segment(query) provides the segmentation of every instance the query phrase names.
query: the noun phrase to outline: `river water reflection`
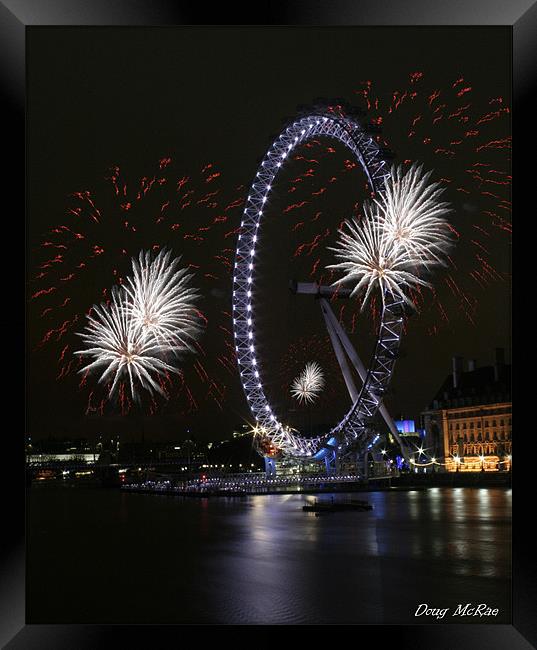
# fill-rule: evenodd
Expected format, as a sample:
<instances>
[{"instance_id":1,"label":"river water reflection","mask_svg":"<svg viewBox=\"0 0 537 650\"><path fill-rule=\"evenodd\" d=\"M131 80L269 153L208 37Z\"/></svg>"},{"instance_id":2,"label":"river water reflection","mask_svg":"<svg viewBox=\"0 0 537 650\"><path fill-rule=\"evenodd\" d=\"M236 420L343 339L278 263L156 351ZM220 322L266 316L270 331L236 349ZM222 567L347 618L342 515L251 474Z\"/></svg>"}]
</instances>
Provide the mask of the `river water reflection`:
<instances>
[{"instance_id":1,"label":"river water reflection","mask_svg":"<svg viewBox=\"0 0 537 650\"><path fill-rule=\"evenodd\" d=\"M431 623L424 618L413 618L418 604L427 603L432 607L456 607L458 603L486 603L501 610L496 619L463 619L446 617L442 622L510 622L511 490L496 488L431 488L423 491L362 493L375 508L368 512L335 513L319 517L302 511L303 503L332 496L280 495L200 499L124 493L117 490L34 488L28 492L28 618L31 623L63 622L288 624L295 623ZM357 496L338 494L335 499Z\"/></svg>"}]
</instances>

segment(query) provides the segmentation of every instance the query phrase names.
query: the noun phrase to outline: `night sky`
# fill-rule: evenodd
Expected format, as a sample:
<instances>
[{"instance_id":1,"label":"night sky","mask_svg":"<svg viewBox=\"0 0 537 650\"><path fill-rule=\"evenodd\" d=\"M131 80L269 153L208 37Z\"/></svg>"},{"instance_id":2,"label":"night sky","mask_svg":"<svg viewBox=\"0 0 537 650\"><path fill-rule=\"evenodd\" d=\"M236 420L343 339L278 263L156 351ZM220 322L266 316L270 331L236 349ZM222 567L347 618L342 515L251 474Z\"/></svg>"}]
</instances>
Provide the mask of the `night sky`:
<instances>
[{"instance_id":1,"label":"night sky","mask_svg":"<svg viewBox=\"0 0 537 650\"><path fill-rule=\"evenodd\" d=\"M383 137L397 155L396 161L419 160L447 183L446 198L455 208L450 221L460 236L451 267L435 275L436 299L425 293L419 313L411 317L386 403L393 416L417 417L443 381L455 353L490 365L494 347L510 348L510 268L509 209L511 70L509 28L191 28L28 28L28 219L27 242L28 327L28 435L87 436L107 431L159 439L192 435L216 440L249 419L248 408L228 351L231 278L227 264L233 255L243 200L263 154L298 106L319 97L340 97L364 108L370 100L369 118L383 117ZM102 300L102 291L128 272L130 255L154 245L168 246L194 268L203 297L201 308L208 319L200 358L185 361L183 385L173 387L171 397L122 414L119 405L104 404L91 376L83 387L70 359L89 306ZM354 213L365 196L364 174L347 166L349 156L342 147L327 140L296 152L301 157L285 169L275 190L263 234L259 287L266 299L258 314L269 395L283 408L289 407L285 386L298 366L314 353L322 358L328 373L334 364L325 356L324 329L316 304L288 293L288 280L317 280L332 259L326 247L335 243L338 224ZM330 390L312 413L290 413L294 425L322 424L324 418L343 414L337 372ZM372 316L353 324L352 315L360 306L348 305L343 319L364 359L369 358L374 323ZM84 197L72 193L89 191L93 209ZM318 245L299 247L314 242L316 235L323 235Z\"/></svg>"}]
</instances>

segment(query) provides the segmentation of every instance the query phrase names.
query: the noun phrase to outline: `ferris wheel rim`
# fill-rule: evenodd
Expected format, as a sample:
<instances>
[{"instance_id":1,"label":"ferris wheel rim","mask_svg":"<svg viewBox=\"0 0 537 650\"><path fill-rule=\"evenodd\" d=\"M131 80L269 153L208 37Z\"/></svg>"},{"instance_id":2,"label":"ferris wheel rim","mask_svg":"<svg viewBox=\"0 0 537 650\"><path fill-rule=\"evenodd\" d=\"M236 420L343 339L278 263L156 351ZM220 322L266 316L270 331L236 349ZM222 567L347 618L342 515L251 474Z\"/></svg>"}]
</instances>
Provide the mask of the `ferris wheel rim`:
<instances>
[{"instance_id":1,"label":"ferris wheel rim","mask_svg":"<svg viewBox=\"0 0 537 650\"><path fill-rule=\"evenodd\" d=\"M321 436L309 438L295 434L278 420L264 391L259 362L256 356L254 292L255 260L259 229L268 197L278 173L295 147L315 137L323 136L336 139L352 152L365 174L373 193L379 193L389 173L385 152L357 119L348 116L336 115L327 110L312 112L295 120L284 129L268 149L259 166L249 191L238 234L233 273L233 332L241 382L251 413L266 436L285 455L305 459L320 460L329 454L367 437L367 424L380 405L380 399L390 380L402 332L402 299L385 289L382 295L383 306L373 355L367 371L367 375L357 398L349 410L335 427Z\"/></svg>"}]
</instances>

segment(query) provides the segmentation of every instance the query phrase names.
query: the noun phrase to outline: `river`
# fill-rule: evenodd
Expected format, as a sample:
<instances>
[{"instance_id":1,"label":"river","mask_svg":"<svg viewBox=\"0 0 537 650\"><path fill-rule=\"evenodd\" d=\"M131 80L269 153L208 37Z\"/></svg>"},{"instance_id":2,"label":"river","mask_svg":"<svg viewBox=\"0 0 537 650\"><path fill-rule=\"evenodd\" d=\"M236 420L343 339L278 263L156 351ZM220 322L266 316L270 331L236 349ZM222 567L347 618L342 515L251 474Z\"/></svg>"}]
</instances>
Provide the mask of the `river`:
<instances>
[{"instance_id":1,"label":"river","mask_svg":"<svg viewBox=\"0 0 537 650\"><path fill-rule=\"evenodd\" d=\"M434 618L413 616L419 605L426 602L430 608L451 608L442 623L510 623L511 578L511 490L502 488L434 488L412 491L382 491L350 495L335 494L334 499L365 498L374 506L373 511L336 513L318 517L302 511L303 503L332 496L276 495L203 499L126 493L119 490L69 487L32 487L28 492L27 610L29 623L192 623L213 624L432 623ZM450 617L459 603L484 603L500 611L494 619Z\"/></svg>"}]
</instances>

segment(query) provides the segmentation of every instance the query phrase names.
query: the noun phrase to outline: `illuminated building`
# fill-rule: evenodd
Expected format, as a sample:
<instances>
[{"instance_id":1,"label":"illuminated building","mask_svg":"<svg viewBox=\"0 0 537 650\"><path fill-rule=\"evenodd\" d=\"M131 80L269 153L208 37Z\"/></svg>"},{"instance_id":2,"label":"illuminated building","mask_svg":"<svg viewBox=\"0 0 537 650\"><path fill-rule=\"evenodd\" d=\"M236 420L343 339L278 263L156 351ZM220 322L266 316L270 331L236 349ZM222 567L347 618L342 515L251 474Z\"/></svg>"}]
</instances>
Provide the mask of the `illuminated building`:
<instances>
[{"instance_id":1,"label":"illuminated building","mask_svg":"<svg viewBox=\"0 0 537 650\"><path fill-rule=\"evenodd\" d=\"M396 420L395 423L397 429L400 433L402 435L415 434L415 424L414 420Z\"/></svg>"},{"instance_id":2,"label":"illuminated building","mask_svg":"<svg viewBox=\"0 0 537 650\"><path fill-rule=\"evenodd\" d=\"M26 449L26 462L30 464L71 462L77 462L85 464L92 464L98 461L101 450L97 447L95 448L88 440L84 439L69 440L63 439L45 439L36 441L32 444L28 443Z\"/></svg>"},{"instance_id":3,"label":"illuminated building","mask_svg":"<svg viewBox=\"0 0 537 650\"><path fill-rule=\"evenodd\" d=\"M510 366L505 364L503 349L497 348L494 366L478 368L474 359L468 361L467 370L463 372L463 361L461 357L453 357L453 371L446 379L422 417L426 433L425 445L437 456L443 455L447 471L508 471L511 466L512 442L512 412L510 378Z\"/></svg>"},{"instance_id":4,"label":"illuminated building","mask_svg":"<svg viewBox=\"0 0 537 650\"><path fill-rule=\"evenodd\" d=\"M397 430L402 438L412 439L418 443L423 436L423 430L415 428L415 420L402 420L395 420L394 423Z\"/></svg>"}]
</instances>

